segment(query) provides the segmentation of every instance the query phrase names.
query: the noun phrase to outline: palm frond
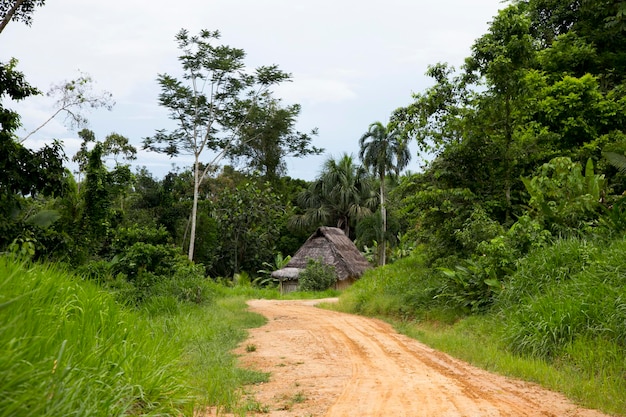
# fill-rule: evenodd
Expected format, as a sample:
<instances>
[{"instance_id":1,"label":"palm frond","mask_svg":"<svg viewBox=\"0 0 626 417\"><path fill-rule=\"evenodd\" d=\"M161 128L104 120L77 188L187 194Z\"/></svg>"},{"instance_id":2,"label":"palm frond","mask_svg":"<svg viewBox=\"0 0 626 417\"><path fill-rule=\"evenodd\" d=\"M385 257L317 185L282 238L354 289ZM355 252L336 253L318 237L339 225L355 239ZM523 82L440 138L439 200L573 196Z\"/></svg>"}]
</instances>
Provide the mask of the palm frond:
<instances>
[{"instance_id":1,"label":"palm frond","mask_svg":"<svg viewBox=\"0 0 626 417\"><path fill-rule=\"evenodd\" d=\"M36 226L44 229L49 227L61 217L61 215L58 211L54 210L42 210L28 217L25 221L28 224Z\"/></svg>"},{"instance_id":2,"label":"palm frond","mask_svg":"<svg viewBox=\"0 0 626 417\"><path fill-rule=\"evenodd\" d=\"M626 173L626 156L615 152L603 152L602 155L606 158L609 163L615 167L622 173Z\"/></svg>"}]
</instances>

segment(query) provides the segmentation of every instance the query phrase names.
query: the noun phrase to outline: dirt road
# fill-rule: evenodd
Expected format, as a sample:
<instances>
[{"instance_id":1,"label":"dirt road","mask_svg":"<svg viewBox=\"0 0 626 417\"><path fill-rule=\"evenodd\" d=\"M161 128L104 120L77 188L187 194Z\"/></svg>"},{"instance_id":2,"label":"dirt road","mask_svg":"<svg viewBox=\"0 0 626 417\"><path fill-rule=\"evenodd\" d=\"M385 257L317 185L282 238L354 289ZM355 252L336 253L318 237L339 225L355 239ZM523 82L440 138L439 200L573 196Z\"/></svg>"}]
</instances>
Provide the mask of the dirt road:
<instances>
[{"instance_id":1,"label":"dirt road","mask_svg":"<svg viewBox=\"0 0 626 417\"><path fill-rule=\"evenodd\" d=\"M319 416L336 417L399 416L458 417L513 416L598 417L604 414L577 407L562 396L542 389L535 385L494 375L471 366L397 333L387 324L377 320L320 309L314 306L315 301L294 301L254 300L249 302L251 310L267 317L269 322L264 326L250 331L250 337L237 350L242 365L271 372L270 382L251 387L251 395L270 410L264 416Z\"/></svg>"}]
</instances>

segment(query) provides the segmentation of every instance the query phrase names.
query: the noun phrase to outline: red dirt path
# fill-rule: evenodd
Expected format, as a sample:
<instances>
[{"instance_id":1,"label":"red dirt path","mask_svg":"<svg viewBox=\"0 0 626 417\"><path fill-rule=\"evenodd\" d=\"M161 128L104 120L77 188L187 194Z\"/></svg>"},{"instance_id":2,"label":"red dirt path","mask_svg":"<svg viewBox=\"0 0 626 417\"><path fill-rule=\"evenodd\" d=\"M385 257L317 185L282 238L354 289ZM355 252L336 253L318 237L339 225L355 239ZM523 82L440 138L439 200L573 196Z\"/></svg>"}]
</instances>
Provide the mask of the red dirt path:
<instances>
[{"instance_id":1,"label":"red dirt path","mask_svg":"<svg viewBox=\"0 0 626 417\"><path fill-rule=\"evenodd\" d=\"M428 347L395 331L390 325L378 320L321 309L314 306L318 301L303 300L295 301L254 300L249 302L250 310L268 317L268 323L260 328L250 330L250 337L236 350L242 366L270 372L270 382L250 387L256 400L269 408L269 412L260 415L271 417L304 416L349 417L385 416L472 417L501 416L600 417L605 415L595 411L580 408L559 394L548 391L536 385L491 374Z\"/></svg>"}]
</instances>

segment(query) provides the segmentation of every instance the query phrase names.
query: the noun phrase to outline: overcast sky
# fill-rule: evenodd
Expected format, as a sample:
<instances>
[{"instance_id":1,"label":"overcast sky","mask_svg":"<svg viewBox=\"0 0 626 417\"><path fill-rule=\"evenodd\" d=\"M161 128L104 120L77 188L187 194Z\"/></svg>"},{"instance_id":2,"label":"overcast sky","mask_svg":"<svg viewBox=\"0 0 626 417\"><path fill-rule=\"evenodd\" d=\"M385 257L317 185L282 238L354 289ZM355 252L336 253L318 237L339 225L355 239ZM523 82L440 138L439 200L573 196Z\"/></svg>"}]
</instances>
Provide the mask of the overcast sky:
<instances>
[{"instance_id":1,"label":"overcast sky","mask_svg":"<svg viewBox=\"0 0 626 417\"><path fill-rule=\"evenodd\" d=\"M293 75L293 82L278 88L275 95L287 104L298 103L303 107L296 127L301 131L320 130L313 144L327 149L323 156L288 161L288 176L311 180L317 176L325 159L347 153L358 155L358 139L373 121L387 122L392 111L411 102L411 94L432 85L424 74L429 64L446 61L458 68L469 53L473 41L485 33L492 18L506 4L499 0L389 0L383 1L361 0L180 0L174 1L154 0L50 0L35 12L32 27L12 21L0 36L0 61L5 62L14 56L31 84L46 92L52 84L78 77L82 71L96 80L96 88L112 92L116 104L111 112L101 109L88 114L89 126L100 140L113 131L126 136L139 149L143 138L171 124L157 100L159 89L156 79L158 73L180 74L174 37L182 27L194 34L201 29L220 30L222 43L246 50L246 64L252 67L274 64ZM44 96L19 103L24 128L17 133L22 136L39 125L53 113L53 102ZM66 129L61 118L49 124L26 143L33 148L52 138L62 139L70 159L80 144L76 132ZM188 167L189 161L141 151L135 164L145 166L157 177L161 177L175 164ZM414 161L409 168L417 172L419 165L414 151Z\"/></svg>"}]
</instances>

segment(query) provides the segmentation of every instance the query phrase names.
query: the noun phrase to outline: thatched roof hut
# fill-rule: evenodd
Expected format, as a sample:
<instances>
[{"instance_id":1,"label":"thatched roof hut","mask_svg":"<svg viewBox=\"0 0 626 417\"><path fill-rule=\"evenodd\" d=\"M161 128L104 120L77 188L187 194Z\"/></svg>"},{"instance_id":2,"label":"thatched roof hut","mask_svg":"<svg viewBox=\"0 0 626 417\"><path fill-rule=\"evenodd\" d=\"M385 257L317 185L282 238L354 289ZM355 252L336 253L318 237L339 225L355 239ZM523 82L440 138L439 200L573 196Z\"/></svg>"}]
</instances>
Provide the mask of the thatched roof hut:
<instances>
[{"instance_id":1,"label":"thatched roof hut","mask_svg":"<svg viewBox=\"0 0 626 417\"><path fill-rule=\"evenodd\" d=\"M280 280L282 292L291 292L297 289L299 273L306 268L309 259L321 259L324 264L335 266L337 277L337 283L334 288L341 289L346 288L362 275L371 266L352 241L345 235L341 229L332 227L320 227L308 239L296 253L285 267L272 273L272 276Z\"/></svg>"}]
</instances>

